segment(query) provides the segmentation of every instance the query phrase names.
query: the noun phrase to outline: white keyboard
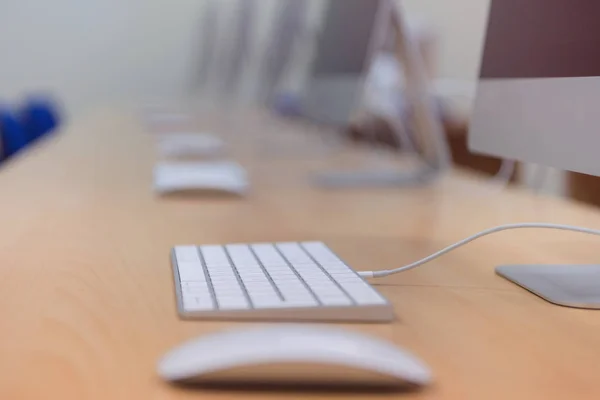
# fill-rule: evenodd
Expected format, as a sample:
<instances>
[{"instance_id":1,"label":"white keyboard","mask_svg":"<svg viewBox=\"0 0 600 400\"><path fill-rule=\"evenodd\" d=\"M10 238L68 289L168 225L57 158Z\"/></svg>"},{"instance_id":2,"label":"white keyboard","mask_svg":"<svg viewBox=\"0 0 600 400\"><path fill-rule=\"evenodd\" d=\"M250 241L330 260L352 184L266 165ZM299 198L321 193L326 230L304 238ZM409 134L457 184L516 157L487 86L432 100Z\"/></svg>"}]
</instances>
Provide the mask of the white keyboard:
<instances>
[{"instance_id":1,"label":"white keyboard","mask_svg":"<svg viewBox=\"0 0 600 400\"><path fill-rule=\"evenodd\" d=\"M369 284L321 242L273 243L192 246L176 246L172 252L172 258L179 314L185 318L209 319L284 320L391 321L393 317L392 305Z\"/></svg>"}]
</instances>

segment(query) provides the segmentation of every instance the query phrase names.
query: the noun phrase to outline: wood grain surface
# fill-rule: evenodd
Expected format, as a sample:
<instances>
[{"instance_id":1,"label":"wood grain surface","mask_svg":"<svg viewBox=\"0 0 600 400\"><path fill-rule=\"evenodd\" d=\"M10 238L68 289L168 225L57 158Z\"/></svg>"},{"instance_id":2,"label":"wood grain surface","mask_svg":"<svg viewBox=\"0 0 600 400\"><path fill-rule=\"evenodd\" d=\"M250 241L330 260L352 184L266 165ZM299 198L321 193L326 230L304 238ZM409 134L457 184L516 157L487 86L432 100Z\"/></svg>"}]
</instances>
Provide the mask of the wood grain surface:
<instances>
[{"instance_id":1,"label":"wood grain surface","mask_svg":"<svg viewBox=\"0 0 600 400\"><path fill-rule=\"evenodd\" d=\"M314 143L323 141L314 128L249 113L232 120L200 118L197 126L220 132L236 145L233 156L248 168L254 185L247 199L213 196L158 197L151 191L152 169L155 160L154 141L135 113L103 110L75 120L61 132L3 166L0 172L0 399L259 399L302 398L513 399L600 399L600 312L554 307L493 274L497 264L526 263L596 262L600 245L599 239L565 232L527 231L504 232L478 241L418 269L374 282L394 304L397 320L391 324L342 326L388 339L420 356L433 369L436 384L421 393L316 393L183 390L164 384L155 373L156 362L166 351L185 340L228 327L248 326L241 323L179 321L177 317L168 253L173 245L254 241L323 240L358 270L376 270L401 266L475 232L500 223L542 221L600 227L600 215L596 210L554 199L538 197L515 189L501 191L465 174L454 173L432 186L423 188L327 191L310 186L310 174L318 169L377 164L373 156L354 154L336 145L316 153ZM313 140L292 138L289 132L307 133ZM270 142L265 135L280 138Z\"/></svg>"}]
</instances>

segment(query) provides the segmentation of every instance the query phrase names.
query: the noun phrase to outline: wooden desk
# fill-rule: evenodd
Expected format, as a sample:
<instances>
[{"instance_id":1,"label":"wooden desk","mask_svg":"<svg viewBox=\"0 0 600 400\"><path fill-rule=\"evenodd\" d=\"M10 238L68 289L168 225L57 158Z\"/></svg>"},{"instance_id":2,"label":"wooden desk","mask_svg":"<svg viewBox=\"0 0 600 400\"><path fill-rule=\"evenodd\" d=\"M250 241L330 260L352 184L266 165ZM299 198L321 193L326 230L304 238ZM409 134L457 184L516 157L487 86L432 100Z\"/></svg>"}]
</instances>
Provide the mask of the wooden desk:
<instances>
[{"instance_id":1,"label":"wooden desk","mask_svg":"<svg viewBox=\"0 0 600 400\"><path fill-rule=\"evenodd\" d=\"M154 373L157 360L165 351L187 339L238 324L215 322L184 322L177 319L168 253L172 245L186 243L323 239L357 269L382 269L403 265L481 229L505 222L548 221L600 227L600 214L580 206L512 191L502 193L477 187L474 180L455 175L435 187L405 190L320 191L303 182L281 185L255 175L254 193L246 200L214 198L160 199L151 193L152 141L133 114L100 112L74 122L61 134L0 169L0 323L0 399L162 399L305 398L308 394L203 392L181 391L161 382ZM497 264L526 263L597 262L599 239L578 234L538 231L514 231L485 238L418 269L378 281L378 288L394 302L398 320L392 324L346 326L391 340L421 356L435 372L435 385L421 394L336 395L323 393L322 398L524 399L600 399L600 312L555 307L495 276L493 269ZM288 130L281 121L267 128L262 119L250 120L229 128ZM301 162L272 161L276 170L286 165L291 174Z\"/></svg>"}]
</instances>

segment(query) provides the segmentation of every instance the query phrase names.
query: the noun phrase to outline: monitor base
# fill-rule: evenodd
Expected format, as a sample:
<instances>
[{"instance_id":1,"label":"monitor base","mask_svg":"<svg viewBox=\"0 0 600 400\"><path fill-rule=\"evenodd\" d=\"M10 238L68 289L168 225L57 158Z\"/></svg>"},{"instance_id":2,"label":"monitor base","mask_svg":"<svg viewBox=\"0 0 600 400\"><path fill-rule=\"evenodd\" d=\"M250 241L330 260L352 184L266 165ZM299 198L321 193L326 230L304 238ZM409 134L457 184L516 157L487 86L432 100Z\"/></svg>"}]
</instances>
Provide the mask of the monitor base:
<instances>
[{"instance_id":1,"label":"monitor base","mask_svg":"<svg viewBox=\"0 0 600 400\"><path fill-rule=\"evenodd\" d=\"M313 181L317 186L329 188L353 188L376 187L408 187L424 185L435 179L439 174L435 169L425 168L419 171L409 171L405 172L393 170L375 170L355 171L323 172L313 177Z\"/></svg>"},{"instance_id":2,"label":"monitor base","mask_svg":"<svg viewBox=\"0 0 600 400\"><path fill-rule=\"evenodd\" d=\"M496 273L549 302L554 304L573 308L594 309L600 309L600 265L511 265L496 267Z\"/></svg>"}]
</instances>

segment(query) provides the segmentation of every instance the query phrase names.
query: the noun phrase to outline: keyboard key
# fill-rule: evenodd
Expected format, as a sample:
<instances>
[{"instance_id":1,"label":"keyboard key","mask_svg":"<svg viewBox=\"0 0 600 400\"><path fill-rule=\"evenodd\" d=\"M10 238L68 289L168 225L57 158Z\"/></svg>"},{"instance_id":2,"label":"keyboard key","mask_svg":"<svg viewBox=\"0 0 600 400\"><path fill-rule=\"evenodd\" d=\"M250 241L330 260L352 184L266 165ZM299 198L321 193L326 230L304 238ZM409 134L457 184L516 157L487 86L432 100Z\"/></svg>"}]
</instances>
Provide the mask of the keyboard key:
<instances>
[{"instance_id":1,"label":"keyboard key","mask_svg":"<svg viewBox=\"0 0 600 400\"><path fill-rule=\"evenodd\" d=\"M179 262L187 261L192 262L200 262L200 256L199 258L198 248L195 246L176 246L175 249L175 254L178 261Z\"/></svg>"},{"instance_id":2,"label":"keyboard key","mask_svg":"<svg viewBox=\"0 0 600 400\"><path fill-rule=\"evenodd\" d=\"M187 287L182 287L182 293L184 296L188 295L193 296L197 296L205 294L209 296L210 296L208 285L203 285L205 286Z\"/></svg>"},{"instance_id":3,"label":"keyboard key","mask_svg":"<svg viewBox=\"0 0 600 400\"><path fill-rule=\"evenodd\" d=\"M229 297L236 296L244 297L244 291L240 285L236 282L231 282L229 283L221 283L213 286L214 292L217 297L221 296L225 296Z\"/></svg>"},{"instance_id":4,"label":"keyboard key","mask_svg":"<svg viewBox=\"0 0 600 400\"><path fill-rule=\"evenodd\" d=\"M247 288L251 285L266 285L270 286L272 285L268 278L264 276L257 276L247 277L241 276L241 278Z\"/></svg>"},{"instance_id":5,"label":"keyboard key","mask_svg":"<svg viewBox=\"0 0 600 400\"><path fill-rule=\"evenodd\" d=\"M386 304L386 300L377 294L375 293L373 294L354 296L354 299L358 305L379 305Z\"/></svg>"},{"instance_id":6,"label":"keyboard key","mask_svg":"<svg viewBox=\"0 0 600 400\"><path fill-rule=\"evenodd\" d=\"M231 271L223 271L217 272L213 271L209 271L209 273L208 274L212 281L237 281L237 278L235 272Z\"/></svg>"},{"instance_id":7,"label":"keyboard key","mask_svg":"<svg viewBox=\"0 0 600 400\"><path fill-rule=\"evenodd\" d=\"M341 281L339 282L340 286L346 290L351 291L374 291L374 289L367 283L362 280L362 279L359 278L355 280Z\"/></svg>"},{"instance_id":8,"label":"keyboard key","mask_svg":"<svg viewBox=\"0 0 600 400\"><path fill-rule=\"evenodd\" d=\"M339 257L334 253L325 245L321 242L303 242L302 246L312 257L320 263L325 263L331 261L340 261Z\"/></svg>"},{"instance_id":9,"label":"keyboard key","mask_svg":"<svg viewBox=\"0 0 600 400\"><path fill-rule=\"evenodd\" d=\"M320 297L319 299L323 305L328 306L348 306L353 304L352 300L350 300L347 296L342 296Z\"/></svg>"},{"instance_id":10,"label":"keyboard key","mask_svg":"<svg viewBox=\"0 0 600 400\"><path fill-rule=\"evenodd\" d=\"M257 293L250 293L249 296L253 303L255 303L265 301L277 302L282 301L274 291L273 292Z\"/></svg>"},{"instance_id":11,"label":"keyboard key","mask_svg":"<svg viewBox=\"0 0 600 400\"><path fill-rule=\"evenodd\" d=\"M278 309L287 307L287 305L279 300L272 300L274 301L256 302L254 304L254 308L257 309L271 309L278 308Z\"/></svg>"},{"instance_id":12,"label":"keyboard key","mask_svg":"<svg viewBox=\"0 0 600 400\"><path fill-rule=\"evenodd\" d=\"M278 288L283 291L288 290L308 290L304 284L297 278L294 280L281 281L278 279L276 279L275 282Z\"/></svg>"},{"instance_id":13,"label":"keyboard key","mask_svg":"<svg viewBox=\"0 0 600 400\"><path fill-rule=\"evenodd\" d=\"M281 273L277 273L269 272L269 275L273 281L278 282L280 282L299 281L299 276L295 273L290 271L290 272Z\"/></svg>"},{"instance_id":14,"label":"keyboard key","mask_svg":"<svg viewBox=\"0 0 600 400\"><path fill-rule=\"evenodd\" d=\"M278 263L284 265L286 264L286 261L272 244L255 244L250 246L256 256L263 264L267 264Z\"/></svg>"},{"instance_id":15,"label":"keyboard key","mask_svg":"<svg viewBox=\"0 0 600 400\"><path fill-rule=\"evenodd\" d=\"M212 298L209 296L183 296L183 306L186 311L208 311L214 309L214 304Z\"/></svg>"},{"instance_id":16,"label":"keyboard key","mask_svg":"<svg viewBox=\"0 0 600 400\"><path fill-rule=\"evenodd\" d=\"M285 299L295 298L306 297L313 298L314 296L313 295L308 289L304 288L298 288L290 289L278 287L282 295Z\"/></svg>"},{"instance_id":17,"label":"keyboard key","mask_svg":"<svg viewBox=\"0 0 600 400\"><path fill-rule=\"evenodd\" d=\"M313 298L301 298L299 299L290 299L285 301L285 304L290 307L313 307L318 306L318 302Z\"/></svg>"},{"instance_id":18,"label":"keyboard key","mask_svg":"<svg viewBox=\"0 0 600 400\"><path fill-rule=\"evenodd\" d=\"M319 306L319 302L311 295L300 295L302 296L297 296L285 297L284 300L285 303L296 304L312 304L315 306Z\"/></svg>"},{"instance_id":19,"label":"keyboard key","mask_svg":"<svg viewBox=\"0 0 600 400\"><path fill-rule=\"evenodd\" d=\"M243 293L242 289L237 282L229 282L225 283L223 282L219 282L217 283L213 283L213 286L214 290L217 294L222 293Z\"/></svg>"},{"instance_id":20,"label":"keyboard key","mask_svg":"<svg viewBox=\"0 0 600 400\"><path fill-rule=\"evenodd\" d=\"M227 255L227 254L222 246L200 246L200 249L203 256L205 262L207 266L212 265L222 265L224 266L231 265L231 263Z\"/></svg>"},{"instance_id":21,"label":"keyboard key","mask_svg":"<svg viewBox=\"0 0 600 400\"><path fill-rule=\"evenodd\" d=\"M265 279L264 281L244 281L244 285L248 290L253 289L259 289L266 288L273 289L271 282Z\"/></svg>"},{"instance_id":22,"label":"keyboard key","mask_svg":"<svg viewBox=\"0 0 600 400\"><path fill-rule=\"evenodd\" d=\"M260 297L270 297L279 298L279 296L277 292L272 288L265 288L261 289L249 288L248 293L251 298Z\"/></svg>"},{"instance_id":23,"label":"keyboard key","mask_svg":"<svg viewBox=\"0 0 600 400\"><path fill-rule=\"evenodd\" d=\"M232 258L255 260L254 256L252 252L247 245L243 244L238 244L234 245L226 245L225 247L228 252Z\"/></svg>"},{"instance_id":24,"label":"keyboard key","mask_svg":"<svg viewBox=\"0 0 600 400\"><path fill-rule=\"evenodd\" d=\"M255 273L263 273L263 269L261 268L259 264L251 265L241 265L236 263L236 268L240 273L242 272Z\"/></svg>"},{"instance_id":25,"label":"keyboard key","mask_svg":"<svg viewBox=\"0 0 600 400\"><path fill-rule=\"evenodd\" d=\"M181 287L184 288L188 288L203 287L207 287L206 281L189 281L185 282L181 282Z\"/></svg>"},{"instance_id":26,"label":"keyboard key","mask_svg":"<svg viewBox=\"0 0 600 400\"><path fill-rule=\"evenodd\" d=\"M219 309L224 310L239 310L250 309L249 305L246 300L242 301L238 299L230 299L232 300L226 299L228 300L218 300Z\"/></svg>"},{"instance_id":27,"label":"keyboard key","mask_svg":"<svg viewBox=\"0 0 600 400\"><path fill-rule=\"evenodd\" d=\"M331 274L346 274L355 275L354 273L349 267L345 266L323 266L324 270Z\"/></svg>"},{"instance_id":28,"label":"keyboard key","mask_svg":"<svg viewBox=\"0 0 600 400\"><path fill-rule=\"evenodd\" d=\"M299 244L295 243L277 243L277 248L283 255L291 264L306 263L314 263L310 256L309 256Z\"/></svg>"},{"instance_id":29,"label":"keyboard key","mask_svg":"<svg viewBox=\"0 0 600 400\"><path fill-rule=\"evenodd\" d=\"M385 303L385 299L374 290L369 288L351 286L349 287L345 287L345 289L355 301L359 304L381 304Z\"/></svg>"},{"instance_id":30,"label":"keyboard key","mask_svg":"<svg viewBox=\"0 0 600 400\"><path fill-rule=\"evenodd\" d=\"M259 281L263 280L264 281L268 281L268 276L263 272L262 271L258 272L253 272L239 271L238 273L241 278L245 280L252 281Z\"/></svg>"},{"instance_id":31,"label":"keyboard key","mask_svg":"<svg viewBox=\"0 0 600 400\"><path fill-rule=\"evenodd\" d=\"M177 266L179 277L181 281L206 281L206 277L202 265L198 262L199 263L186 262L179 262Z\"/></svg>"}]
</instances>

